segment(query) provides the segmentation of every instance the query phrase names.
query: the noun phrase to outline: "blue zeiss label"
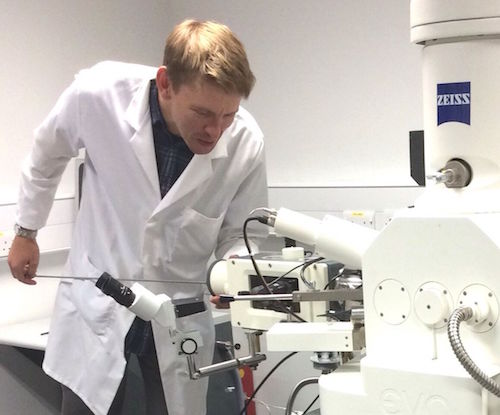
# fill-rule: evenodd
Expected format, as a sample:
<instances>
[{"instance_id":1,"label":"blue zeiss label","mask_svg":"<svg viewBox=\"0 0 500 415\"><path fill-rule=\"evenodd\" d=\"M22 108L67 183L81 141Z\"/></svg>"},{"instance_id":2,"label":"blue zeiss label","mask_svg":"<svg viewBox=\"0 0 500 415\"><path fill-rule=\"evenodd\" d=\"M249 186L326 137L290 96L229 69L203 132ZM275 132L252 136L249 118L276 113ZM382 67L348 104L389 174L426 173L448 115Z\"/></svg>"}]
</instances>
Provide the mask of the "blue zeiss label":
<instances>
[{"instance_id":1,"label":"blue zeiss label","mask_svg":"<svg viewBox=\"0 0 500 415\"><path fill-rule=\"evenodd\" d=\"M444 123L454 121L470 125L470 107L471 101L470 82L461 82L459 83L453 83L437 84L437 124L440 125Z\"/></svg>"}]
</instances>

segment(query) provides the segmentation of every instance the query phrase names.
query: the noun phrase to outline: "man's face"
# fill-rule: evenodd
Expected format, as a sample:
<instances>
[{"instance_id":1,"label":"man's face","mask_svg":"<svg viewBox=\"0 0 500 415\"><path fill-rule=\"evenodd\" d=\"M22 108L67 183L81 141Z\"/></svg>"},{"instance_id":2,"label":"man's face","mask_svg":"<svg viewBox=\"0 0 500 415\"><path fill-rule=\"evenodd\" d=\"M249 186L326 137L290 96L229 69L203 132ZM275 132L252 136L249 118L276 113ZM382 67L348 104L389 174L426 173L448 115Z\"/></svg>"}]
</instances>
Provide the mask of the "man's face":
<instances>
[{"instance_id":1,"label":"man's face","mask_svg":"<svg viewBox=\"0 0 500 415\"><path fill-rule=\"evenodd\" d=\"M207 154L214 148L222 134L232 123L235 115L238 110L241 99L241 95L228 93L215 84L204 80L198 80L189 84L183 84L175 92L168 79L166 72L161 73L159 69L157 80L159 95L160 107L165 118L169 129L172 133L182 137L191 151L195 154Z\"/></svg>"}]
</instances>

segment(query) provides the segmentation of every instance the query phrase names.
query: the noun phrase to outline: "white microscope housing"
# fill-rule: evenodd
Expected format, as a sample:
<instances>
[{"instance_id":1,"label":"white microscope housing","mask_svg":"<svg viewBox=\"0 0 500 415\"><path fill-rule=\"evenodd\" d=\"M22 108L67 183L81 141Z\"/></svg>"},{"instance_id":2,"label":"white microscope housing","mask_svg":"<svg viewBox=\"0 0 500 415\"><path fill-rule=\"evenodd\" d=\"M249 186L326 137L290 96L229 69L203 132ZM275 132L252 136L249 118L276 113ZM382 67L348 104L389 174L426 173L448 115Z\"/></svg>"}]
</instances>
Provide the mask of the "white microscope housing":
<instances>
[{"instance_id":1,"label":"white microscope housing","mask_svg":"<svg viewBox=\"0 0 500 415\"><path fill-rule=\"evenodd\" d=\"M423 45L423 68L425 155L426 170L436 182L430 183L413 208L398 214L366 250L362 259L366 339L366 355L360 362L348 363L333 373L319 377L321 415L413 414L418 415L490 415L500 413L500 399L486 391L467 373L454 354L447 336L447 323L453 310L464 305L474 308L474 318L463 325L460 335L470 356L487 375L497 381L500 370L500 335L498 317L500 287L500 1L466 0L411 0L411 42Z\"/></svg>"}]
</instances>

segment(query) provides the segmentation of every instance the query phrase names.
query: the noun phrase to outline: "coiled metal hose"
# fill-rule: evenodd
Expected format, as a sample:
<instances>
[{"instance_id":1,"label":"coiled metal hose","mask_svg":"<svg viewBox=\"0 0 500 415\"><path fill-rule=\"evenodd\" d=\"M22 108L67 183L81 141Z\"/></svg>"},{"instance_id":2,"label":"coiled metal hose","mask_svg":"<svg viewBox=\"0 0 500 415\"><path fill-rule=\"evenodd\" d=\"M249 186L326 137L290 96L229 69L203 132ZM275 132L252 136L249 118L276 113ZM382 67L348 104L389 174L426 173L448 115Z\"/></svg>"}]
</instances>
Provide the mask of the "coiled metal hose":
<instances>
[{"instance_id":1,"label":"coiled metal hose","mask_svg":"<svg viewBox=\"0 0 500 415\"><path fill-rule=\"evenodd\" d=\"M500 387L494 380L490 378L475 364L466 351L460 339L459 327L462 321L466 321L473 317L473 310L469 307L461 307L454 310L449 320L447 328L448 337L452 348L459 361L473 379L477 382L484 388L496 396L500 398Z\"/></svg>"}]
</instances>

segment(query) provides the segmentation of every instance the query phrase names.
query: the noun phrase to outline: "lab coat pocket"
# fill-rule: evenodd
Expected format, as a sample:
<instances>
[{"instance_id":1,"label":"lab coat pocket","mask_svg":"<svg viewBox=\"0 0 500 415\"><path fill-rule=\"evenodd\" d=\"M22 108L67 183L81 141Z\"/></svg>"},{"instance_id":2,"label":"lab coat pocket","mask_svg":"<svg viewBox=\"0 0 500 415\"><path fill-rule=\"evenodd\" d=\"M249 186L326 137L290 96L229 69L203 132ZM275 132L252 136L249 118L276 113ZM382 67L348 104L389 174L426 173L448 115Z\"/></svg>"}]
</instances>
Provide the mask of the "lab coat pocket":
<instances>
[{"instance_id":1,"label":"lab coat pocket","mask_svg":"<svg viewBox=\"0 0 500 415\"><path fill-rule=\"evenodd\" d=\"M102 293L95 285L97 279L103 273L94 266L88 256L84 254L81 268L77 275L81 275L90 278L95 278L95 280L81 279L75 279L72 284L71 291L72 299L76 307L83 322L97 335L103 335L111 323L114 309L116 305L115 301L110 297Z\"/></svg>"},{"instance_id":2,"label":"lab coat pocket","mask_svg":"<svg viewBox=\"0 0 500 415\"><path fill-rule=\"evenodd\" d=\"M177 260L185 260L185 263L190 263L199 268L201 261L207 262L217 243L218 234L224 218L224 213L215 218L208 217L193 209L187 209L183 215L183 220L178 233L174 249L174 258Z\"/></svg>"}]
</instances>

